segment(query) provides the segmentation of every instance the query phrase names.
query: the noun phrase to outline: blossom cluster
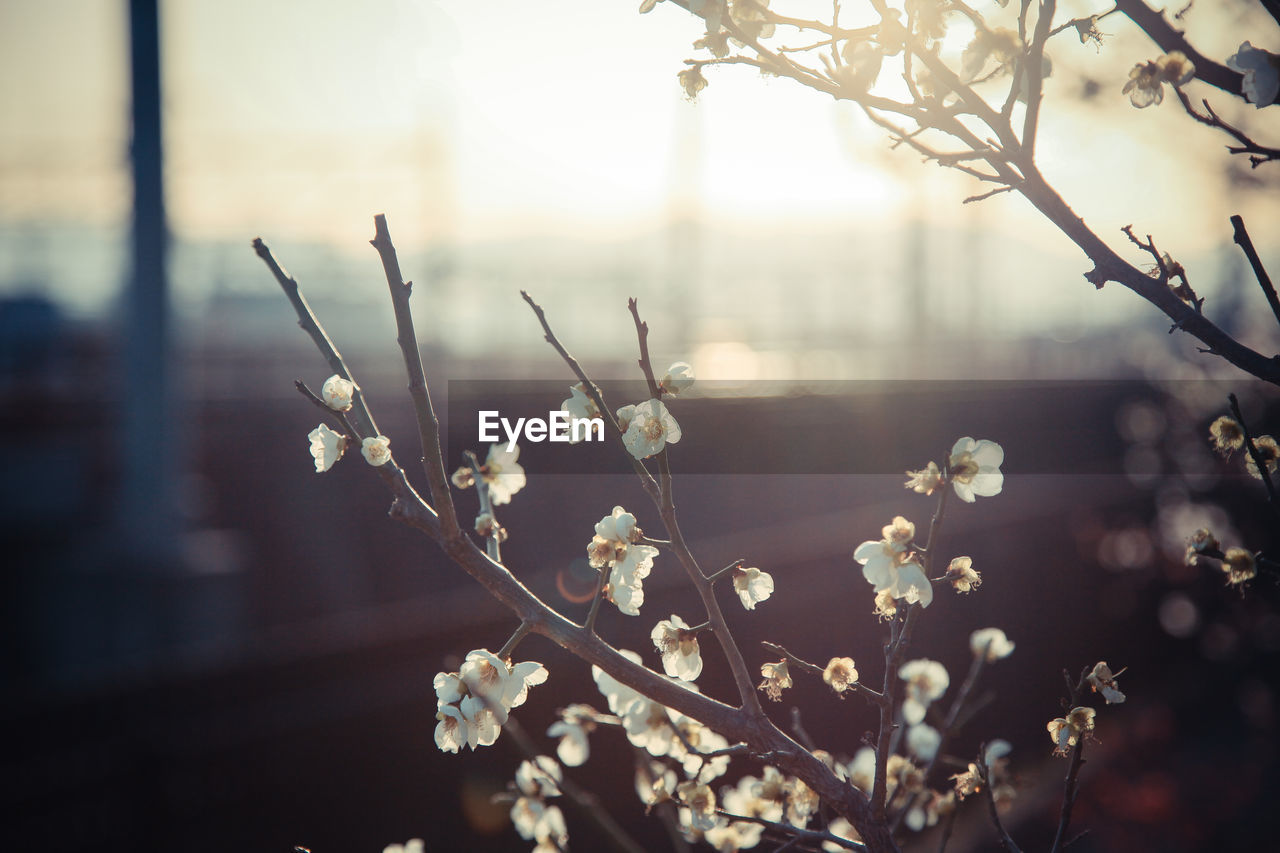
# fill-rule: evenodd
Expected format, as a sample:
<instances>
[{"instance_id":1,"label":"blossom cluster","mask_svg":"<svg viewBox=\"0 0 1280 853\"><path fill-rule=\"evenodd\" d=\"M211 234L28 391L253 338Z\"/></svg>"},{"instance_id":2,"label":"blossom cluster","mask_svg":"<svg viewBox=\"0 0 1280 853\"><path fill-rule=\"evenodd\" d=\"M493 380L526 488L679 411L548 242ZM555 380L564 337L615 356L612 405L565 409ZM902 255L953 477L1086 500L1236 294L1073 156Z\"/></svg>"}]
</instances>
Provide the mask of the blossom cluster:
<instances>
[{"instance_id":1,"label":"blossom cluster","mask_svg":"<svg viewBox=\"0 0 1280 853\"><path fill-rule=\"evenodd\" d=\"M563 815L558 806L546 804L548 799L561 795L560 785L563 778L561 769L554 759L544 755L537 755L533 759L522 761L515 775L515 799L510 812L512 823L517 832L523 839L535 841L534 853L558 853L566 848L569 836Z\"/></svg>"},{"instance_id":2,"label":"blossom cluster","mask_svg":"<svg viewBox=\"0 0 1280 853\"><path fill-rule=\"evenodd\" d=\"M586 550L591 567L610 572L605 591L606 596L626 615L637 615L644 600L643 581L651 571L654 558L659 552L657 547L641 543L643 532L636 524L635 516L620 506L615 506L610 515L603 518L595 526L595 533Z\"/></svg>"},{"instance_id":3,"label":"blossom cluster","mask_svg":"<svg viewBox=\"0 0 1280 853\"><path fill-rule=\"evenodd\" d=\"M481 649L469 652L457 673L437 673L433 681L437 702L435 742L442 751L457 753L465 745L473 749L494 744L512 709L524 703L530 687L546 682L549 673L541 663L524 662L513 665L487 650Z\"/></svg>"}]
</instances>

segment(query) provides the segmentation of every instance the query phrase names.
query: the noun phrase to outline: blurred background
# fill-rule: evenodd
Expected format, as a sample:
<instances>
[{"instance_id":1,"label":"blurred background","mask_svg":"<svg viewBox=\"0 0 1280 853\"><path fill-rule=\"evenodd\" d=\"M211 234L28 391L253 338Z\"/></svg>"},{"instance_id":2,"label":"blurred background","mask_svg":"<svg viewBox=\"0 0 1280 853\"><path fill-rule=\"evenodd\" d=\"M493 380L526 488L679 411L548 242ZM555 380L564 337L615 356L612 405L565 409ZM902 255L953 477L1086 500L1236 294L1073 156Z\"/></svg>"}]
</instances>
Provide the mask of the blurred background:
<instances>
[{"instance_id":1,"label":"blurred background","mask_svg":"<svg viewBox=\"0 0 1280 853\"><path fill-rule=\"evenodd\" d=\"M1088 286L1085 259L1016 197L960 204L982 188L891 146L855 109L745 69L716 69L695 105L676 84L698 23L670 3L638 18L634 2L491 5L456 0L370 3L55 0L0 6L0 537L4 550L4 720L13 736L0 775L17 850L370 851L419 835L439 849L527 849L489 801L520 760L508 740L472 756L437 751L431 677L477 647L499 648L515 625L428 542L388 520L381 484L350 460L318 478L304 441L317 416L292 385L329 375L249 241L260 235L299 282L360 380L401 459L412 459L415 429L381 269L369 246L373 213L385 213L415 294L418 334L454 465L474 442L479 403L526 415L558 407L570 381L517 293L527 288L616 403L631 402L635 343L624 299L639 296L656 361L689 360L702 381L674 408L687 437L674 454L684 529L708 568L744 557L775 574L779 592L752 617L736 612L746 648L769 638L808 658L879 656L870 597L848 554L898 513L924 524L930 504L902 491L900 472L940 458L959 434L996 439L1007 448L1005 496L955 510L946 548L971 555L987 582L976 596L939 598L918 636L917 652L945 662L959 681L972 628L1003 626L1019 650L990 674L997 698L956 744L958 756L996 735L1011 739L1023 791L1008 823L1031 850L1052 832L1064 763L1050 759L1043 724L1060 713L1061 669L1110 660L1131 702L1103 711L1075 826L1091 830L1073 850L1258 849L1277 792L1275 663L1280 641L1274 582L1260 579L1242 597L1213 572L1181 565L1185 536L1208 523L1225 543L1275 549L1280 537L1257 483L1208 454L1204 430L1234 390L1256 430L1275 431L1278 397L1205 356L1126 290ZM1226 219L1240 212L1275 275L1276 172L1228 159L1225 138L1191 122L1173 101L1138 112L1120 92L1130 67L1159 53L1123 19L1106 18L1101 51L1066 34L1054 46L1040 146L1043 171L1096 232L1110 239L1129 223L1183 263L1214 321L1265 353L1279 337ZM575 618L584 610L559 594L599 518L621 502L651 528L658 522L607 448L525 447L530 484L502 516L515 573ZM1280 52L1280 28L1251 1L1194 8L1183 21L1199 50L1222 61L1245 39ZM517 717L543 749L555 709L575 700L602 705L584 668L536 637L519 650L553 672ZM605 731L592 744L606 759L579 772L649 848L668 844L634 800L623 739ZM850 756L873 721L867 709L801 684L775 715L798 703L819 743ZM640 620L604 613L606 637L647 654L653 621L691 606L673 567L658 563ZM1275 117L1192 83L1225 119L1274 141ZM991 848L991 835L979 819L959 828L951 850ZM588 826L567 810L575 850L602 849ZM730 689L710 653L704 690L726 698ZM824 15L830 4L796 2L798 16Z\"/></svg>"}]
</instances>

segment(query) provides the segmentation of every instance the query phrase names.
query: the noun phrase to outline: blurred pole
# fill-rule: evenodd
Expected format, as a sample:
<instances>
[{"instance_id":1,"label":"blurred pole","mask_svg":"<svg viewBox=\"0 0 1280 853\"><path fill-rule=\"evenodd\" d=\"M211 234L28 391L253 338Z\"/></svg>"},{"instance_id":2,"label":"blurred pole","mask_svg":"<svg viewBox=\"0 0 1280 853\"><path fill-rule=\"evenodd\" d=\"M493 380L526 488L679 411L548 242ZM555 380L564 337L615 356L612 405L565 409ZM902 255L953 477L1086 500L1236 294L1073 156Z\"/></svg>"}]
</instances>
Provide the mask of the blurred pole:
<instances>
[{"instance_id":1,"label":"blurred pole","mask_svg":"<svg viewBox=\"0 0 1280 853\"><path fill-rule=\"evenodd\" d=\"M175 552L173 468L173 439L169 390L168 303L166 261L168 235L164 205L158 0L130 0L131 112L132 123L131 158L134 192L132 232L132 267L123 305L122 325L125 384L118 395L122 405L122 446L121 497L117 509L127 551L153 565L166 564Z\"/></svg>"}]
</instances>

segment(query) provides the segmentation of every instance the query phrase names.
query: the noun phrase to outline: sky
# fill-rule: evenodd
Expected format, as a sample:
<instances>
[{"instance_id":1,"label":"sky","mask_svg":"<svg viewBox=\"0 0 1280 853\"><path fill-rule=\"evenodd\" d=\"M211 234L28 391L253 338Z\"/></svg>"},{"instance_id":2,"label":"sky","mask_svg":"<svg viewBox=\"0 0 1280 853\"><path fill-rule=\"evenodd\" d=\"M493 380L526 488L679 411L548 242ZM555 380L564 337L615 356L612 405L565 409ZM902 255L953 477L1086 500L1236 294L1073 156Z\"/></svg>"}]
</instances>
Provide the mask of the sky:
<instances>
[{"instance_id":1,"label":"sky","mask_svg":"<svg viewBox=\"0 0 1280 853\"><path fill-rule=\"evenodd\" d=\"M634 0L554 0L496 5L459 0L380 0L364 3L305 0L167 0L162 6L168 192L172 226L181 239L242 241L252 235L362 249L374 212L386 212L402 250L546 236L608 242L660 229L676 209L697 209L708 222L775 233L880 227L915 215L962 229L970 224L1060 253L1071 252L1064 238L1016 198L992 199L979 214L958 202L982 187L897 150L851 106L746 68L711 69L711 86L690 104L675 80L701 31L696 20L670 3L640 17ZM1039 146L1042 170L1098 232L1110 236L1130 222L1185 254L1205 252L1229 240L1228 214L1275 215L1275 195L1225 188L1223 138L1188 121L1171 98L1157 108L1135 111L1119 91L1133 62L1156 56L1150 43L1114 17L1100 26L1110 37L1100 52L1067 33L1056 42ZM61 222L120 225L128 211L126 2L54 0L0 8L0 223ZM1206 52L1224 59L1245 35L1280 52L1280 33L1268 17L1239 21L1215 9L1194 32ZM1254 119L1280 137L1280 120L1216 98L1226 117ZM800 15L824 13L830 3L774 1L774 7ZM1090 76L1102 84L1102 95L1083 105L1076 98ZM1059 6L1072 13L1107 4L1065 0ZM946 49L954 57L964 44L954 38ZM976 3L998 17L994 1Z\"/></svg>"}]
</instances>

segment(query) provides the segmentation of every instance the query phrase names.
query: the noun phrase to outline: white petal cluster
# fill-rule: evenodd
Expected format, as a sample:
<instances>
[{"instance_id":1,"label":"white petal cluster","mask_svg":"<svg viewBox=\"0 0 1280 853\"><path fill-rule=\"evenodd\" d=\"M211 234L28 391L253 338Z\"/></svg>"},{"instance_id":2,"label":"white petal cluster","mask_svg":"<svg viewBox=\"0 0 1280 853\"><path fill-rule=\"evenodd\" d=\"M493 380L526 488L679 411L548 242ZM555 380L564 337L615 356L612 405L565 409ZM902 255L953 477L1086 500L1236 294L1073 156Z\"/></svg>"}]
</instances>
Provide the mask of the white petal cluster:
<instances>
[{"instance_id":1,"label":"white petal cluster","mask_svg":"<svg viewBox=\"0 0 1280 853\"><path fill-rule=\"evenodd\" d=\"M772 594L774 590L774 581L770 574L762 571L757 567L733 569L733 586L744 608L748 610L754 610L757 603L767 600Z\"/></svg>"},{"instance_id":2,"label":"white petal cluster","mask_svg":"<svg viewBox=\"0 0 1280 853\"><path fill-rule=\"evenodd\" d=\"M691 365L685 362L676 362L671 365L659 384L661 388L671 395L677 395L686 390L694 383L694 373Z\"/></svg>"},{"instance_id":3,"label":"white petal cluster","mask_svg":"<svg viewBox=\"0 0 1280 853\"><path fill-rule=\"evenodd\" d=\"M352 408L353 398L356 386L349 380L335 374L331 376L323 383L321 395L322 399L329 408L338 411L347 411Z\"/></svg>"},{"instance_id":4,"label":"white petal cluster","mask_svg":"<svg viewBox=\"0 0 1280 853\"><path fill-rule=\"evenodd\" d=\"M861 543L854 552L854 559L863 566L864 578L873 585L877 593L888 592L895 599L904 599L909 603L919 603L926 608L933 600L933 589L910 546L915 534L914 524L899 516L882 529L883 537L880 541L871 540Z\"/></svg>"},{"instance_id":5,"label":"white petal cluster","mask_svg":"<svg viewBox=\"0 0 1280 853\"><path fill-rule=\"evenodd\" d=\"M546 800L561 795L559 785L562 778L562 772L558 764L548 756L538 755L534 759L523 761L516 772L515 784L518 795L510 813L513 825L522 838L536 842L535 851L559 851L564 849L568 842L567 828L562 814L557 805L547 805Z\"/></svg>"},{"instance_id":6,"label":"white petal cluster","mask_svg":"<svg viewBox=\"0 0 1280 853\"><path fill-rule=\"evenodd\" d=\"M974 656L984 658L986 663L991 663L1009 656L1015 650L1015 643L1009 640L1003 630L995 627L976 630L971 634L970 643L970 649Z\"/></svg>"},{"instance_id":7,"label":"white petal cluster","mask_svg":"<svg viewBox=\"0 0 1280 853\"><path fill-rule=\"evenodd\" d=\"M519 445L512 445L510 450L503 444L492 444L490 448L485 462L481 469L481 474L488 486L490 501L495 506L509 503L512 496L526 486L526 476L523 467L517 463L520 451Z\"/></svg>"},{"instance_id":8,"label":"white petal cluster","mask_svg":"<svg viewBox=\"0 0 1280 853\"><path fill-rule=\"evenodd\" d=\"M1004 458L1003 447L992 441L962 437L956 441L952 449L949 463L950 479L957 496L967 502L973 502L976 496L990 497L1001 493L1003 485L1003 473L999 470Z\"/></svg>"},{"instance_id":9,"label":"white petal cluster","mask_svg":"<svg viewBox=\"0 0 1280 853\"><path fill-rule=\"evenodd\" d=\"M638 615L644 598L642 582L651 572L654 557L660 552L656 547L639 543L642 533L636 525L636 518L620 506L615 506L611 514L595 525L595 534L587 547L588 557L591 567L610 571L605 595L626 615Z\"/></svg>"},{"instance_id":10,"label":"white petal cluster","mask_svg":"<svg viewBox=\"0 0 1280 853\"><path fill-rule=\"evenodd\" d=\"M310 452L314 459L316 472L320 473L328 471L337 460L341 458L346 447L347 441L346 437L334 431L324 424L320 424L308 434Z\"/></svg>"},{"instance_id":11,"label":"white petal cluster","mask_svg":"<svg viewBox=\"0 0 1280 853\"><path fill-rule=\"evenodd\" d=\"M595 420L601 418L601 413L594 401L586 392L584 384L580 382L570 388L570 397L561 403L561 411L565 412L572 420ZM569 432L570 438L570 443L578 443L584 439L588 433L583 433L571 428Z\"/></svg>"},{"instance_id":12,"label":"white petal cluster","mask_svg":"<svg viewBox=\"0 0 1280 853\"><path fill-rule=\"evenodd\" d=\"M1082 738L1092 733L1094 729L1096 713L1094 709L1084 706L1072 708L1065 717L1053 719L1047 725L1048 734L1055 744L1054 755L1064 756Z\"/></svg>"},{"instance_id":13,"label":"white petal cluster","mask_svg":"<svg viewBox=\"0 0 1280 853\"><path fill-rule=\"evenodd\" d=\"M371 466L379 467L388 463L391 459L390 442L389 438L380 435L375 437L365 437L362 442L361 452L365 459Z\"/></svg>"},{"instance_id":14,"label":"white petal cluster","mask_svg":"<svg viewBox=\"0 0 1280 853\"><path fill-rule=\"evenodd\" d=\"M1105 661L1099 661L1088 675L1087 680L1093 691L1102 694L1107 704L1119 704L1125 701L1125 694L1119 690L1116 678L1119 673L1113 673Z\"/></svg>"},{"instance_id":15,"label":"white petal cluster","mask_svg":"<svg viewBox=\"0 0 1280 853\"><path fill-rule=\"evenodd\" d=\"M620 409L618 414L620 425L626 414L626 424L622 439L626 448L637 460L645 459L662 451L668 443L677 443L682 435L680 426L661 401L656 398L633 406Z\"/></svg>"},{"instance_id":16,"label":"white petal cluster","mask_svg":"<svg viewBox=\"0 0 1280 853\"><path fill-rule=\"evenodd\" d=\"M681 764L686 777L706 784L724 774L728 768L729 756L724 754L713 756L704 755L729 747L726 739L703 724L657 702L622 684L594 665L593 674L598 690L605 696L609 709L620 718L629 741L635 746L658 758L666 757ZM619 650L623 656L635 663L641 663L640 655L630 650ZM662 799L650 801L645 792L656 795L650 787L641 791L641 798L648 806ZM646 774L648 785L661 780L662 774ZM669 797L675 788L665 784L662 793ZM683 688L696 691L696 684L679 682Z\"/></svg>"},{"instance_id":17,"label":"white petal cluster","mask_svg":"<svg viewBox=\"0 0 1280 853\"><path fill-rule=\"evenodd\" d=\"M464 745L473 748L494 744L511 710L525 702L529 687L546 682L548 671L539 663L527 662L511 665L486 649L471 651L457 673L437 673L433 681L438 700L436 742L441 751L456 752Z\"/></svg>"},{"instance_id":18,"label":"white petal cluster","mask_svg":"<svg viewBox=\"0 0 1280 853\"><path fill-rule=\"evenodd\" d=\"M1260 48L1254 47L1247 41L1241 44L1237 52L1226 60L1227 66L1243 75L1242 91L1246 98L1259 109L1275 103L1280 92L1280 57Z\"/></svg>"},{"instance_id":19,"label":"white petal cluster","mask_svg":"<svg viewBox=\"0 0 1280 853\"><path fill-rule=\"evenodd\" d=\"M1186 84L1194 77L1195 67L1181 51L1172 51L1152 61L1137 63L1131 70L1121 94L1128 94L1132 105L1140 109L1163 102L1163 86L1166 82L1176 88Z\"/></svg>"},{"instance_id":20,"label":"white petal cluster","mask_svg":"<svg viewBox=\"0 0 1280 853\"><path fill-rule=\"evenodd\" d=\"M662 656L664 671L669 676L692 682L698 677L702 669L702 661L696 635L679 616L673 614L670 619L660 621L651 632L651 637L657 650Z\"/></svg>"},{"instance_id":21,"label":"white petal cluster","mask_svg":"<svg viewBox=\"0 0 1280 853\"><path fill-rule=\"evenodd\" d=\"M583 765L589 756L589 747L588 734L594 731L601 715L589 705L576 703L560 710L561 719L551 725L547 731L547 736L560 738L557 750L558 757L565 766L575 767ZM615 724L619 722L615 717L606 718Z\"/></svg>"},{"instance_id":22,"label":"white petal cluster","mask_svg":"<svg viewBox=\"0 0 1280 853\"><path fill-rule=\"evenodd\" d=\"M909 725L915 725L923 721L929 705L944 694L949 686L949 676L944 666L939 662L927 659L916 659L903 664L899 671L899 677L906 682L906 686L902 708L903 717Z\"/></svg>"},{"instance_id":23,"label":"white petal cluster","mask_svg":"<svg viewBox=\"0 0 1280 853\"><path fill-rule=\"evenodd\" d=\"M941 744L941 734L933 727L923 723L908 727L906 737L906 743L907 751L919 761L926 764L934 759Z\"/></svg>"},{"instance_id":24,"label":"white petal cluster","mask_svg":"<svg viewBox=\"0 0 1280 853\"><path fill-rule=\"evenodd\" d=\"M394 843L384 847L383 853L425 853L425 843L423 839L415 838L408 841L404 844Z\"/></svg>"}]
</instances>

